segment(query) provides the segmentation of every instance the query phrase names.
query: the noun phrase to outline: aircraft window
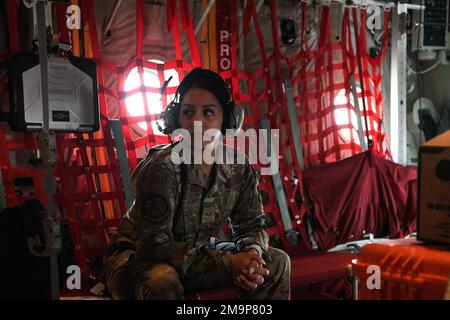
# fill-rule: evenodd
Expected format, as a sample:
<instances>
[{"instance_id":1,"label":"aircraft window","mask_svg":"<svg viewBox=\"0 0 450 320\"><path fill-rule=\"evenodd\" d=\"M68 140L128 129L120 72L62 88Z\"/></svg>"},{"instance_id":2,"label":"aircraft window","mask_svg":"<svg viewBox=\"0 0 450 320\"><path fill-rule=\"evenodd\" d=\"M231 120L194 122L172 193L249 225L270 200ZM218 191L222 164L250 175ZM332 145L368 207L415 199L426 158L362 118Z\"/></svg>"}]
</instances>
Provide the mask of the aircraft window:
<instances>
[{"instance_id":1,"label":"aircraft window","mask_svg":"<svg viewBox=\"0 0 450 320\"><path fill-rule=\"evenodd\" d=\"M335 97L334 102L335 109L334 112L334 120L337 126L343 125L347 127L339 129L339 134L343 141L347 143L351 141L351 137L353 137L354 142L359 145L360 143L358 132L359 127L358 124L357 116L355 112L354 98L352 93L349 94L351 107L349 113L348 106L348 102L347 98L345 94L345 89L341 89ZM363 106L362 98L358 98L358 104L360 109L362 110ZM375 107L372 102L370 107L374 113L375 111ZM361 89L358 85L356 92L361 94ZM362 120L362 126L365 131L365 123L363 118ZM368 121L369 129L371 129L371 121ZM377 126L373 130L378 130Z\"/></svg>"},{"instance_id":2,"label":"aircraft window","mask_svg":"<svg viewBox=\"0 0 450 320\"><path fill-rule=\"evenodd\" d=\"M130 96L125 99L126 108L129 116L140 116L145 115L144 104L141 93L140 92ZM163 107L160 93L153 92L147 92L146 97L150 115L155 115L163 111ZM159 90L163 84L160 81L156 70L144 68L143 77L144 84L145 86ZM125 92L140 87L140 78L137 66L130 71L125 80L124 87ZM169 69L164 71L164 76L166 80L171 76L173 76L168 86L178 86L179 82L178 74L175 69ZM162 135L157 126L156 120L151 122L153 131L155 135ZM147 123L144 121L138 123L138 127L144 131L143 134L147 129ZM164 64L163 61L153 59L149 62L154 62L160 64ZM169 102L173 99L173 95L167 95L167 101Z\"/></svg>"}]
</instances>

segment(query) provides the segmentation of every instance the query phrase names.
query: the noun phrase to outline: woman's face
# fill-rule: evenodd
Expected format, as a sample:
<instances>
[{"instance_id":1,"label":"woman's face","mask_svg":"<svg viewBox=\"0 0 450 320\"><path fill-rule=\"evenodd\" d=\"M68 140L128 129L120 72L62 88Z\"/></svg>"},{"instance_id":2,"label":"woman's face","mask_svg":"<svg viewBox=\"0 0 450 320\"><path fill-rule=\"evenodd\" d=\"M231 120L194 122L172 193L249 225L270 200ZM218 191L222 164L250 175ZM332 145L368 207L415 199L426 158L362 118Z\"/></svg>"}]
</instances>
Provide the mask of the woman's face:
<instances>
[{"instance_id":1,"label":"woman's face","mask_svg":"<svg viewBox=\"0 0 450 320\"><path fill-rule=\"evenodd\" d=\"M197 88L191 88L185 94L181 103L179 118L179 124L181 128L188 130L191 135L191 141L194 141L194 121L199 121L202 125L202 136L207 129L214 129L221 130L223 121L223 110L221 104L213 94L205 89ZM202 139L202 148L211 142L211 136L207 136L204 142Z\"/></svg>"}]
</instances>

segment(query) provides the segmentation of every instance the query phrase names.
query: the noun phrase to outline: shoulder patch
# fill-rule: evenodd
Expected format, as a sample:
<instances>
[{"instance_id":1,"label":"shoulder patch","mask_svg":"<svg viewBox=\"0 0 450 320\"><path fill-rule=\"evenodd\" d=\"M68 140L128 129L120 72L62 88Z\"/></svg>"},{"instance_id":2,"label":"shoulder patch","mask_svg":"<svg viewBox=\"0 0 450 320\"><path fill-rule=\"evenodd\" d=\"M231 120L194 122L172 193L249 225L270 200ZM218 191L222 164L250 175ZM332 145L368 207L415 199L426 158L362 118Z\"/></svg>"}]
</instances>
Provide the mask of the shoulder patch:
<instances>
[{"instance_id":1,"label":"shoulder patch","mask_svg":"<svg viewBox=\"0 0 450 320\"><path fill-rule=\"evenodd\" d=\"M162 223L170 217L170 212L167 200L163 196L154 194L156 195L149 195L143 202L141 215L145 221L156 224Z\"/></svg>"}]
</instances>

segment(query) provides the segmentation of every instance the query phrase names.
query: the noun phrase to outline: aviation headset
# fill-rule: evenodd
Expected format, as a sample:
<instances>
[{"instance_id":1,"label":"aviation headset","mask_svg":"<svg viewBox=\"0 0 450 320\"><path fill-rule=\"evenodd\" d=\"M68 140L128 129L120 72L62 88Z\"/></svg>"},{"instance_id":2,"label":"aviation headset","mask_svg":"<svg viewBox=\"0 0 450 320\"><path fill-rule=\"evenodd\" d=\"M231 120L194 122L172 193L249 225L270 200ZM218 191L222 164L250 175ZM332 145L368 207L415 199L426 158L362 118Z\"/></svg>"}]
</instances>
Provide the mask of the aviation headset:
<instances>
[{"instance_id":1,"label":"aviation headset","mask_svg":"<svg viewBox=\"0 0 450 320\"><path fill-rule=\"evenodd\" d=\"M162 128L158 125L160 131L166 134L172 134L174 130L180 128L178 120L182 100L187 91L192 88L199 88L204 89L212 93L218 100L221 104L223 109L223 124L221 129L222 134L226 134L226 129L232 129L235 136L240 129L241 129L244 118L244 111L242 106L236 105L232 98L228 84L223 79L219 74L207 69L195 68L188 74L186 76L177 88L174 99L158 117L163 120L164 127Z\"/></svg>"}]
</instances>

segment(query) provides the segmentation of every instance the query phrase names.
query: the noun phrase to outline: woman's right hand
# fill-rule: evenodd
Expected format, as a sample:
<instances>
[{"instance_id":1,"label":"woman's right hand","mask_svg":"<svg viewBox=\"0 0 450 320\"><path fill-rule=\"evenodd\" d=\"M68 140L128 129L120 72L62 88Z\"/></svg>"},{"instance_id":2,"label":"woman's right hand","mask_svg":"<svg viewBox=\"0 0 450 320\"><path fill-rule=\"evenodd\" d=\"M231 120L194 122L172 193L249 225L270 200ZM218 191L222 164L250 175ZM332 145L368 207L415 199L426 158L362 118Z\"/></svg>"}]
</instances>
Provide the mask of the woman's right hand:
<instances>
[{"instance_id":1,"label":"woman's right hand","mask_svg":"<svg viewBox=\"0 0 450 320\"><path fill-rule=\"evenodd\" d=\"M260 256L258 251L253 249L248 251L232 255L231 262L232 270L232 274L234 281L235 285L245 290L255 289L264 282L263 275L268 275L269 271L262 266L266 264Z\"/></svg>"}]
</instances>

